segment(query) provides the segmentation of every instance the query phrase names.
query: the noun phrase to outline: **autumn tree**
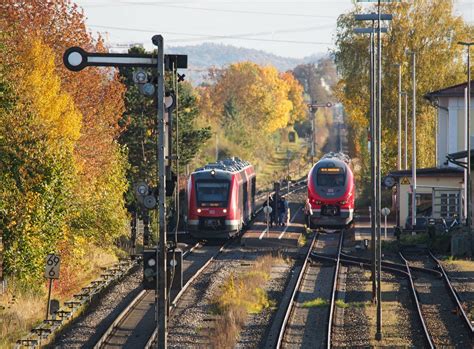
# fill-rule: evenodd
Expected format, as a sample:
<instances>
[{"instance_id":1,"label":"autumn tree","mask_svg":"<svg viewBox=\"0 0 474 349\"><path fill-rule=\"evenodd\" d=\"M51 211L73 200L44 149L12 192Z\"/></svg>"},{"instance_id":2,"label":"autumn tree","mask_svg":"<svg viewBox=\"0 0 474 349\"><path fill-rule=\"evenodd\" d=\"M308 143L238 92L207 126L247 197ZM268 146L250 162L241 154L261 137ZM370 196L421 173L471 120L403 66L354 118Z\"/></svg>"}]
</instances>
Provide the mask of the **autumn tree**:
<instances>
[{"instance_id":1,"label":"autumn tree","mask_svg":"<svg viewBox=\"0 0 474 349\"><path fill-rule=\"evenodd\" d=\"M264 159L268 151L269 147L273 147L272 138L275 132L304 117L306 110L302 97L303 89L290 73L281 74L272 66L263 67L250 62L235 63L215 75L215 84L203 89L201 96L201 104L207 106L203 110L204 116L213 126L214 132L218 133L223 132L220 138L224 147L226 140L237 146L233 149L239 153L227 155L239 155L247 158L256 156Z\"/></svg>"},{"instance_id":2,"label":"autumn tree","mask_svg":"<svg viewBox=\"0 0 474 349\"><path fill-rule=\"evenodd\" d=\"M143 95L139 90L138 86L133 82L133 74L136 69L130 68L121 68L120 73L122 80L127 88L125 96L126 110L119 124L125 129L120 136L119 141L127 150L130 167L127 173L129 185L129 191L127 197L127 202L130 206L134 201L133 186L139 181L144 181L156 186L157 172L156 147L157 137L157 119L156 98ZM210 137L210 131L209 127L200 128L196 126L195 120L199 113L198 102L198 94L188 82L180 82L177 86L172 72L166 72L166 90L171 91L177 95L177 104L172 117L176 120L173 124L173 151L178 150L179 165L185 166L193 159ZM143 48L135 47L129 50L130 53L139 54L147 53ZM148 68L147 72L151 80L156 80L155 72Z\"/></svg>"},{"instance_id":3,"label":"autumn tree","mask_svg":"<svg viewBox=\"0 0 474 349\"><path fill-rule=\"evenodd\" d=\"M383 56L382 67L383 74L382 99L382 168L384 173L395 168L396 163L398 126L397 119L398 98L397 94L398 70L393 64L402 62L402 91L411 91L411 64L404 50L408 49L417 51L417 127L418 167L434 166L435 110L423 97L427 92L465 81L463 71L462 48L455 43L465 37L468 28L461 18L454 14L452 1L438 0L418 0L411 2L398 2L384 5L381 11L394 14L389 33L383 36L382 47ZM354 14L359 13L362 9L357 7L352 11L338 18L337 48L335 52L336 62L341 78L337 90L337 95L344 105L351 128L350 142L352 153L362 159L363 171L367 171L369 161L367 153L367 132L369 116L369 38L355 34L353 30L356 25Z\"/></svg>"},{"instance_id":4,"label":"autumn tree","mask_svg":"<svg viewBox=\"0 0 474 349\"><path fill-rule=\"evenodd\" d=\"M81 116L75 107L71 96L61 91L59 78L55 72L53 52L38 40L28 41L11 56L2 55L3 62L16 61L15 69L10 69L4 77L10 82L6 97L7 104L2 104L0 111L0 178L1 186L0 199L2 203L0 227L4 234L5 248L5 265L8 272L29 281L38 276L43 265L43 257L64 238L68 230L66 218L70 212L76 173L74 158L74 146L80 135L81 123Z\"/></svg>"},{"instance_id":5,"label":"autumn tree","mask_svg":"<svg viewBox=\"0 0 474 349\"><path fill-rule=\"evenodd\" d=\"M125 179L126 162L123 149L116 141L121 131L118 122L124 109L123 98L124 88L113 69L88 68L78 73L69 72L62 64L62 55L67 47L80 46L87 50L103 52L105 48L101 39L94 40L86 29L82 12L68 0L5 0L0 3L0 33L5 33L0 63L3 67L2 84L5 88L8 103L2 103L0 132L2 172L0 202L9 203L1 206L1 222L5 236L7 273L20 277L42 277L38 270L46 253L54 251L70 256L62 269L73 274L74 264L92 242L105 248L111 246L115 238L124 233L126 214L123 201L123 194L127 186ZM29 250L23 257L18 251Z\"/></svg>"}]
</instances>

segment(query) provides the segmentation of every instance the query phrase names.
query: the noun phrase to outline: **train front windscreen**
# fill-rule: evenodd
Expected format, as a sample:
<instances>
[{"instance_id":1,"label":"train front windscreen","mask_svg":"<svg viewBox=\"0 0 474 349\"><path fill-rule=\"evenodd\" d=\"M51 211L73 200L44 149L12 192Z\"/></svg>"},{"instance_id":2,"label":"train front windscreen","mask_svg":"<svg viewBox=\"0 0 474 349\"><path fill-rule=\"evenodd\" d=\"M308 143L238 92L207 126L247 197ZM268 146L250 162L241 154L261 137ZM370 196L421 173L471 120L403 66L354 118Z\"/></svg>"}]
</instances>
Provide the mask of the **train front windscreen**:
<instances>
[{"instance_id":1,"label":"train front windscreen","mask_svg":"<svg viewBox=\"0 0 474 349\"><path fill-rule=\"evenodd\" d=\"M339 167L322 167L318 169L316 181L317 186L324 187L343 187L345 184L345 176L344 169Z\"/></svg>"},{"instance_id":2,"label":"train front windscreen","mask_svg":"<svg viewBox=\"0 0 474 349\"><path fill-rule=\"evenodd\" d=\"M197 202L198 206L203 207L223 207L227 206L228 197L229 193L229 189L230 183L227 181L198 181L196 184L196 194Z\"/></svg>"}]
</instances>

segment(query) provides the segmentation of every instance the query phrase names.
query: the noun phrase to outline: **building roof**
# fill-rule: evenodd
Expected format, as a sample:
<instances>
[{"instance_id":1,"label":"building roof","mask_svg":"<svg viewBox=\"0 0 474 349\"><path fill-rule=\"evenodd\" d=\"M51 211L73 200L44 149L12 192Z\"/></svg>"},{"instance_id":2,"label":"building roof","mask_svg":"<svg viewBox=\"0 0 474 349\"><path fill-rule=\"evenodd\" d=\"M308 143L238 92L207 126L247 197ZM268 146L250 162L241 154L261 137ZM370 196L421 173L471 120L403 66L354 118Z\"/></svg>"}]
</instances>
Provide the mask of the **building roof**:
<instances>
[{"instance_id":1,"label":"building roof","mask_svg":"<svg viewBox=\"0 0 474 349\"><path fill-rule=\"evenodd\" d=\"M430 168L420 168L416 170L416 175L422 177L450 177L462 175L464 171L462 168L456 167L441 167L439 168L434 167ZM412 173L411 169L409 170L405 170L393 171L388 174L396 178L405 177L411 177Z\"/></svg>"},{"instance_id":2,"label":"building roof","mask_svg":"<svg viewBox=\"0 0 474 349\"><path fill-rule=\"evenodd\" d=\"M467 162L464 160L467 156L467 150L463 150L465 151L461 151L454 153L448 154L446 157L448 161L464 168L467 168ZM474 156L474 149L471 148L470 152L471 162L471 170L473 167L472 159Z\"/></svg>"},{"instance_id":3,"label":"building roof","mask_svg":"<svg viewBox=\"0 0 474 349\"><path fill-rule=\"evenodd\" d=\"M447 158L451 160L451 159L455 160L462 159L467 157L467 150L463 150L465 151L461 151L454 153L449 154L448 153ZM474 149L471 148L470 154L471 158L474 156Z\"/></svg>"},{"instance_id":4,"label":"building roof","mask_svg":"<svg viewBox=\"0 0 474 349\"><path fill-rule=\"evenodd\" d=\"M464 97L464 90L467 86L467 80L466 82L448 87L425 94L424 97L425 98L429 100L433 100L433 98L438 97ZM474 80L471 80L471 96L474 96Z\"/></svg>"}]
</instances>

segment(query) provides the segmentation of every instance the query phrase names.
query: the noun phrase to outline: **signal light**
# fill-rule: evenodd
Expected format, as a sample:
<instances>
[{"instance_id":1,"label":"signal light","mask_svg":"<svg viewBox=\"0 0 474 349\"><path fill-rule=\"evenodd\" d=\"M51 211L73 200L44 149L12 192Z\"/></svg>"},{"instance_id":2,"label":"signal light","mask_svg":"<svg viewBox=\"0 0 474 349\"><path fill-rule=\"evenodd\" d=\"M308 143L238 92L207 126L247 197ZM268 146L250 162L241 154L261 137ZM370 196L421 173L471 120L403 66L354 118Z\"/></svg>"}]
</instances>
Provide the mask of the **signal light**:
<instances>
[{"instance_id":1,"label":"signal light","mask_svg":"<svg viewBox=\"0 0 474 349\"><path fill-rule=\"evenodd\" d=\"M143 274L143 286L145 290L150 290L156 288L157 278L157 273L156 266L157 262L156 257L157 257L157 253L156 249L148 249L143 251L143 262L144 267Z\"/></svg>"}]
</instances>

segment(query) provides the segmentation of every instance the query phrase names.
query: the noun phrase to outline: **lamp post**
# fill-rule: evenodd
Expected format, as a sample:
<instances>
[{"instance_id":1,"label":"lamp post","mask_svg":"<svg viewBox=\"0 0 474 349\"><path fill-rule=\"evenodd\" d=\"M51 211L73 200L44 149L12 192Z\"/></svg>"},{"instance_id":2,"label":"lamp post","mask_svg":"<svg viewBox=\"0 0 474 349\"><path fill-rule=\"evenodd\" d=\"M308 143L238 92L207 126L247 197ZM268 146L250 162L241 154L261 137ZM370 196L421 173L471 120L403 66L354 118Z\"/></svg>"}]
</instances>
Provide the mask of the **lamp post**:
<instances>
[{"instance_id":1,"label":"lamp post","mask_svg":"<svg viewBox=\"0 0 474 349\"><path fill-rule=\"evenodd\" d=\"M466 201L467 205L467 210L466 225L469 231L469 237L471 232L472 210L472 204L471 181L471 160L470 123L470 110L471 88L470 60L470 48L474 43L474 42L458 42L458 44L467 47L467 126L466 130L467 158L467 175L466 177L467 197ZM469 247L472 249L472 246Z\"/></svg>"},{"instance_id":2,"label":"lamp post","mask_svg":"<svg viewBox=\"0 0 474 349\"><path fill-rule=\"evenodd\" d=\"M412 210L411 215L412 219L411 221L413 229L416 224L416 192L417 188L416 165L417 158L416 147L416 51L411 51L407 50L407 53L412 56L412 100L412 133L413 141L412 158Z\"/></svg>"},{"instance_id":3,"label":"lamp post","mask_svg":"<svg viewBox=\"0 0 474 349\"><path fill-rule=\"evenodd\" d=\"M372 189L371 194L370 220L371 224L371 240L372 262L371 270L372 290L372 300L375 302L377 298L376 293L377 288L376 283L376 213L377 191L376 185L378 172L376 167L377 163L376 159L378 154L375 151L375 145L377 141L377 136L375 132L375 17L374 17L371 28L355 28L354 33L361 34L370 33L370 39L369 49L370 53L370 132L370 145L371 167L371 185ZM364 18L364 17L356 15L356 20ZM375 16L375 12L371 14ZM386 28L382 28L386 31Z\"/></svg>"},{"instance_id":4,"label":"lamp post","mask_svg":"<svg viewBox=\"0 0 474 349\"><path fill-rule=\"evenodd\" d=\"M377 309L376 340L382 340L382 333L381 329L382 321L381 296L381 143L381 114L382 106L381 102L382 96L382 54L381 35L383 31L381 25L381 20L392 20L392 14L381 14L381 2L392 2L392 0L377 0L377 14L365 14L355 15L355 20L368 20L377 21L377 77L373 80L376 82L375 105L374 130L372 137L373 141L375 164L373 168L376 175L373 182L375 191L375 201L376 205L375 216L376 220L373 234L377 239L376 247L377 273L377 293ZM359 2L375 2L372 0L356 0ZM375 69L374 76L375 78Z\"/></svg>"},{"instance_id":5,"label":"lamp post","mask_svg":"<svg viewBox=\"0 0 474 349\"><path fill-rule=\"evenodd\" d=\"M404 139L404 170L408 170L408 94L406 91L402 91L400 95L404 96L405 113L404 124L405 122Z\"/></svg>"},{"instance_id":6,"label":"lamp post","mask_svg":"<svg viewBox=\"0 0 474 349\"><path fill-rule=\"evenodd\" d=\"M402 154L401 145L402 141L401 141L402 115L401 117L402 111L401 91L402 75L402 66L399 62L393 65L397 67L398 67L398 121L398 138L397 136L398 142L397 164L397 170L401 170L401 166L402 160L401 162Z\"/></svg>"}]
</instances>

